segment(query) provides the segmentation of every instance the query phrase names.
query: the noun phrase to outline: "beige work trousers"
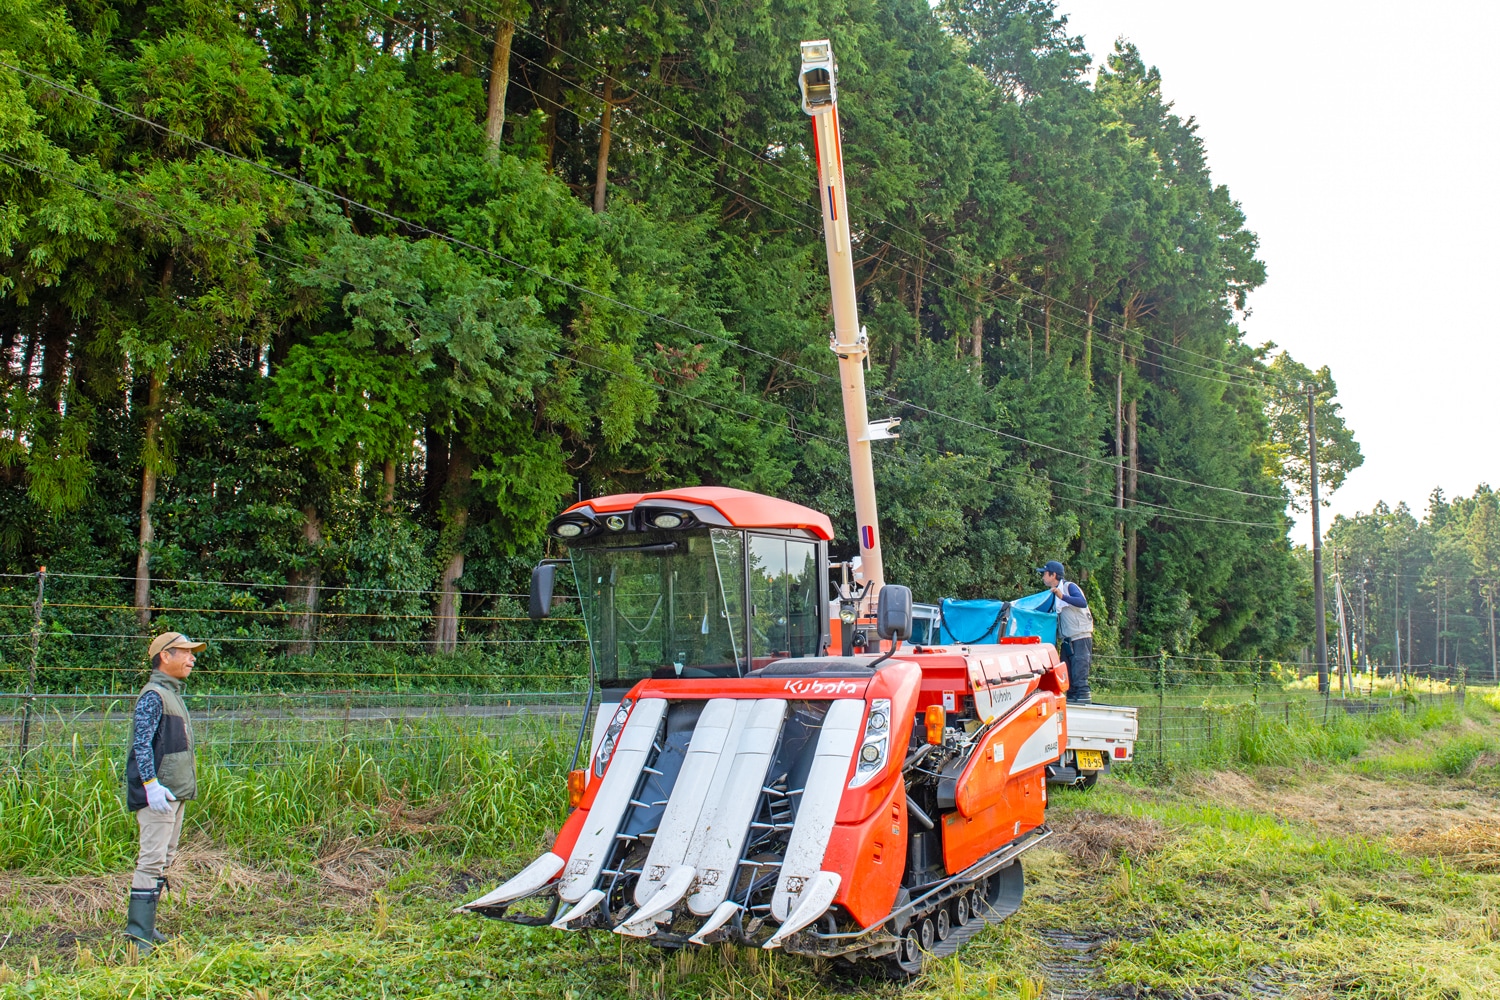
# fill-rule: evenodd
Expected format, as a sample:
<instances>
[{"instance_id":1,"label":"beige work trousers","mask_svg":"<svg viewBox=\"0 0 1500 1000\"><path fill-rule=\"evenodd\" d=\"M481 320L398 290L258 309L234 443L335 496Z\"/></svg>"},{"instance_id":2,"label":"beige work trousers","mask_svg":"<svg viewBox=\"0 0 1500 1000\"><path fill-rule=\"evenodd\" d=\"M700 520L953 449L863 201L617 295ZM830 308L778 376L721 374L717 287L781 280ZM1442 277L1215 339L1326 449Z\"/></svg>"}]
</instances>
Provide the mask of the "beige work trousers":
<instances>
[{"instance_id":1,"label":"beige work trousers","mask_svg":"<svg viewBox=\"0 0 1500 1000\"><path fill-rule=\"evenodd\" d=\"M153 812L148 806L135 811L139 827L139 853L132 881L132 889L154 889L158 878L163 875L177 855L186 803L182 801L172 801L170 812L162 813Z\"/></svg>"}]
</instances>

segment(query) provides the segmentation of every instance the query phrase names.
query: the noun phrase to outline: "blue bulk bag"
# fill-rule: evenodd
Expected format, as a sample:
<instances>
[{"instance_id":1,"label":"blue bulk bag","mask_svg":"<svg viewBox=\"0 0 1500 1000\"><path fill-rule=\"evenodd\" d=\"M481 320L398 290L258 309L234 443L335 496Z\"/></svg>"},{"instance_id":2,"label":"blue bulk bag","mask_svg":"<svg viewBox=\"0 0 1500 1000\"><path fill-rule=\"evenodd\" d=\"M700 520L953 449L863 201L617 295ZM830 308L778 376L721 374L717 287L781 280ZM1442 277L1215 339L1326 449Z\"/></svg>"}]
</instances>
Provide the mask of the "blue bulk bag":
<instances>
[{"instance_id":1,"label":"blue bulk bag","mask_svg":"<svg viewBox=\"0 0 1500 1000\"><path fill-rule=\"evenodd\" d=\"M1005 602L997 600L977 599L972 600L944 599L941 603L941 619L938 644L968 645L998 642L1000 623L1005 607Z\"/></svg>"},{"instance_id":2,"label":"blue bulk bag","mask_svg":"<svg viewBox=\"0 0 1500 1000\"><path fill-rule=\"evenodd\" d=\"M1053 606L1054 596L1050 590L1042 592L1017 599L1011 603L1011 610L1005 632L1006 636L1037 636L1042 642L1056 645L1059 614L1038 609Z\"/></svg>"}]
</instances>

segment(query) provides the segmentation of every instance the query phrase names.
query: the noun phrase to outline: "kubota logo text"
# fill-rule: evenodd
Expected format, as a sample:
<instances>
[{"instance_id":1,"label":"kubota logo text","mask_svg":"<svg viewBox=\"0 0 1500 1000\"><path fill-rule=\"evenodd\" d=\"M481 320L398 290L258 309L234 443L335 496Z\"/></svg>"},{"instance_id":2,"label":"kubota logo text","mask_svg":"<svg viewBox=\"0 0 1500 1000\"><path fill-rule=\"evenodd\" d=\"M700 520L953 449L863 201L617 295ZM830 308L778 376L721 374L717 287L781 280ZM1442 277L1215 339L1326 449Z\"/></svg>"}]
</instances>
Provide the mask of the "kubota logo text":
<instances>
[{"instance_id":1,"label":"kubota logo text","mask_svg":"<svg viewBox=\"0 0 1500 1000\"><path fill-rule=\"evenodd\" d=\"M859 687L856 682L849 680L813 680L802 679L786 681L785 690L796 695L829 695L858 694Z\"/></svg>"}]
</instances>

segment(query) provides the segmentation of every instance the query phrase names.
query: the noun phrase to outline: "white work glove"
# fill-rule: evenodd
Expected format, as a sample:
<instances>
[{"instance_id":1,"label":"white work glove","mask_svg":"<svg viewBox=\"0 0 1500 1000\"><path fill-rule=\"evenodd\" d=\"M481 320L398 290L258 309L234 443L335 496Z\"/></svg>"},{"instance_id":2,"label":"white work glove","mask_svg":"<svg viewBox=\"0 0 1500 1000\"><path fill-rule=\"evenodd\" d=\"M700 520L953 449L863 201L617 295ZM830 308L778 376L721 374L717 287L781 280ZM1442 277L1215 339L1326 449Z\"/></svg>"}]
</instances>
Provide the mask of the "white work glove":
<instances>
[{"instance_id":1,"label":"white work glove","mask_svg":"<svg viewBox=\"0 0 1500 1000\"><path fill-rule=\"evenodd\" d=\"M143 784L148 800L148 807L151 811L163 814L168 813L172 810L171 802L177 801L175 795L165 786L159 783L155 778Z\"/></svg>"}]
</instances>

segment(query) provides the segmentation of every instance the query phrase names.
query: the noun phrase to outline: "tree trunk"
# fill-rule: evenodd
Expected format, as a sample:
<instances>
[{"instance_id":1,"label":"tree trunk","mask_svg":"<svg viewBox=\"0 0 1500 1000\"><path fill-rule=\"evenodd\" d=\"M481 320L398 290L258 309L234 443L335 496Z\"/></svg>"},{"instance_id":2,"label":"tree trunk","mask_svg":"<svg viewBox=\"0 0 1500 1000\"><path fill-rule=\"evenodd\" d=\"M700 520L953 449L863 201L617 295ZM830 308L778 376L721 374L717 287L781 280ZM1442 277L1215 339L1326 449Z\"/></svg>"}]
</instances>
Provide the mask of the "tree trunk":
<instances>
[{"instance_id":1,"label":"tree trunk","mask_svg":"<svg viewBox=\"0 0 1500 1000\"><path fill-rule=\"evenodd\" d=\"M65 308L55 301L47 306L39 398L47 408L60 415L69 359L69 346L72 338L73 324Z\"/></svg>"},{"instance_id":2,"label":"tree trunk","mask_svg":"<svg viewBox=\"0 0 1500 1000\"><path fill-rule=\"evenodd\" d=\"M1115 425L1116 503L1117 516L1114 575L1111 597L1112 620L1117 627L1121 622L1124 603L1124 488L1123 383L1123 344L1121 354L1121 369L1117 372Z\"/></svg>"},{"instance_id":3,"label":"tree trunk","mask_svg":"<svg viewBox=\"0 0 1500 1000\"><path fill-rule=\"evenodd\" d=\"M150 512L156 497L158 482L159 450L158 434L160 430L162 385L161 379L154 372L150 375L144 433L143 462L144 468L141 495L134 605L138 621L145 628L151 623L150 572L149 565L150 548L154 541L154 530Z\"/></svg>"},{"instance_id":4,"label":"tree trunk","mask_svg":"<svg viewBox=\"0 0 1500 1000\"><path fill-rule=\"evenodd\" d=\"M462 35L463 40L460 44L460 73L466 77L474 77L477 60L467 55L475 48L470 37L481 35L477 26L477 18L473 8L465 8L461 15L461 21L465 29Z\"/></svg>"},{"instance_id":5,"label":"tree trunk","mask_svg":"<svg viewBox=\"0 0 1500 1000\"><path fill-rule=\"evenodd\" d=\"M917 330L917 339L920 340L921 333L920 326L923 301L924 287L925 257L919 251L916 272L914 278L913 297L912 302L914 319Z\"/></svg>"},{"instance_id":6,"label":"tree trunk","mask_svg":"<svg viewBox=\"0 0 1500 1000\"><path fill-rule=\"evenodd\" d=\"M1132 526L1127 529L1125 556L1125 572L1127 599L1126 616L1126 633L1134 635L1139 600L1137 574L1138 535L1136 527ZM1127 407L1126 418L1126 431L1128 439L1127 451L1128 459L1126 481L1126 499L1133 507L1137 489L1138 467L1138 402L1132 398Z\"/></svg>"},{"instance_id":7,"label":"tree trunk","mask_svg":"<svg viewBox=\"0 0 1500 1000\"><path fill-rule=\"evenodd\" d=\"M492 155L498 151L501 141L505 117L505 105L509 79L509 65L515 25L514 20L502 19L497 23L491 57L487 115L485 133Z\"/></svg>"},{"instance_id":8,"label":"tree trunk","mask_svg":"<svg viewBox=\"0 0 1500 1000\"><path fill-rule=\"evenodd\" d=\"M1044 302L1044 357L1050 358L1050 300Z\"/></svg>"},{"instance_id":9,"label":"tree trunk","mask_svg":"<svg viewBox=\"0 0 1500 1000\"><path fill-rule=\"evenodd\" d=\"M449 456L448 436L439 429L427 426L424 439L425 463L424 502L428 515L440 518L444 486L448 479Z\"/></svg>"},{"instance_id":10,"label":"tree trunk","mask_svg":"<svg viewBox=\"0 0 1500 1000\"><path fill-rule=\"evenodd\" d=\"M1086 309L1086 322L1083 355L1083 371L1086 382L1092 386L1092 340L1094 316L1097 303L1090 297Z\"/></svg>"},{"instance_id":11,"label":"tree trunk","mask_svg":"<svg viewBox=\"0 0 1500 1000\"><path fill-rule=\"evenodd\" d=\"M25 336L21 364L19 370L19 384L23 392L29 392L31 376L36 349L41 338L41 334L34 321Z\"/></svg>"},{"instance_id":12,"label":"tree trunk","mask_svg":"<svg viewBox=\"0 0 1500 1000\"><path fill-rule=\"evenodd\" d=\"M557 118L562 111L560 85L554 73L548 72L542 74L538 87L540 93L538 104L544 113L543 144L545 151L545 161L549 172L555 168L555 151L557 140Z\"/></svg>"},{"instance_id":13,"label":"tree trunk","mask_svg":"<svg viewBox=\"0 0 1500 1000\"><path fill-rule=\"evenodd\" d=\"M314 561L308 569L294 574L289 596L294 603L301 604L304 610L301 614L293 616L293 625L300 635L300 640L288 647L291 654L306 655L313 651L313 640L316 629L317 613L321 579L321 567L317 551L321 546L321 520L316 506L309 504L303 507L304 522L302 530L303 539L314 552Z\"/></svg>"},{"instance_id":14,"label":"tree trunk","mask_svg":"<svg viewBox=\"0 0 1500 1000\"><path fill-rule=\"evenodd\" d=\"M384 463L383 470L383 481L384 485L383 502L385 513L394 514L394 496L396 481L396 464L394 459L387 458Z\"/></svg>"},{"instance_id":15,"label":"tree trunk","mask_svg":"<svg viewBox=\"0 0 1500 1000\"><path fill-rule=\"evenodd\" d=\"M20 313L8 299L0 303L0 394L8 395L9 388L12 383L12 359L17 336L19 332Z\"/></svg>"},{"instance_id":16,"label":"tree trunk","mask_svg":"<svg viewBox=\"0 0 1500 1000\"><path fill-rule=\"evenodd\" d=\"M973 319L971 330L971 354L977 365L982 371L983 357L983 332L984 320L981 315L976 314Z\"/></svg>"},{"instance_id":17,"label":"tree trunk","mask_svg":"<svg viewBox=\"0 0 1500 1000\"><path fill-rule=\"evenodd\" d=\"M436 651L450 654L456 651L462 601L457 581L464 575L464 537L469 511L468 494L473 472L473 458L467 447L460 442L454 441L448 465L448 479L444 492L444 525L440 546L448 552L442 573L433 644Z\"/></svg>"},{"instance_id":18,"label":"tree trunk","mask_svg":"<svg viewBox=\"0 0 1500 1000\"><path fill-rule=\"evenodd\" d=\"M605 210L608 164L612 135L612 116L615 78L607 73L604 81L603 94L603 108L601 120L601 133L598 150L593 206L594 213L601 213Z\"/></svg>"}]
</instances>

